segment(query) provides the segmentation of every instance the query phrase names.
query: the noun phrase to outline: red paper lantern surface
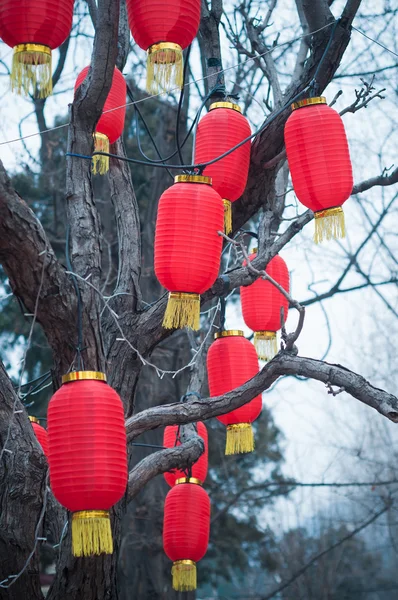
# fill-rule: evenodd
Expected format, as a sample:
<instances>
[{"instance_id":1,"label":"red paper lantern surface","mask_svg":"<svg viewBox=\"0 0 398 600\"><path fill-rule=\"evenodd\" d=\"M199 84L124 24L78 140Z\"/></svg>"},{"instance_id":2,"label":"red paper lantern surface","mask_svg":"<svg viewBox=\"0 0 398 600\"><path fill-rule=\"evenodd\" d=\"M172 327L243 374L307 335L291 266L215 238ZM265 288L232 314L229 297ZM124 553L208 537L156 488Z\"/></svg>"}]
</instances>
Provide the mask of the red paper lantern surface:
<instances>
[{"instance_id":1,"label":"red paper lantern surface","mask_svg":"<svg viewBox=\"0 0 398 600\"><path fill-rule=\"evenodd\" d=\"M298 102L293 105L294 110L285 125L285 142L288 161L295 193L302 204L316 213L315 217L321 218L337 216L341 218L342 212L340 207L350 196L353 186L353 177L348 144L343 122L340 116L334 109L327 106L325 97L311 98ZM334 232L329 235L325 232L326 237L344 237ZM333 209L327 214L321 213ZM344 223L339 225L344 229Z\"/></svg>"},{"instance_id":2,"label":"red paper lantern surface","mask_svg":"<svg viewBox=\"0 0 398 600\"><path fill-rule=\"evenodd\" d=\"M258 359L254 346L243 336L243 332L236 330L227 331L216 334L217 338L209 349L207 357L207 364L209 388L211 397L222 395L236 388L241 386L255 376L259 371ZM262 404L262 399L260 394L248 403L226 414L216 417L225 425L244 423L251 423L261 414Z\"/></svg>"},{"instance_id":3,"label":"red paper lantern surface","mask_svg":"<svg viewBox=\"0 0 398 600\"><path fill-rule=\"evenodd\" d=\"M169 559L173 561L173 588L181 591L188 591L196 588L196 563L202 559L207 551L210 529L210 499L205 490L200 485L188 482L180 483L172 488L167 495L164 508L163 543L165 552Z\"/></svg>"},{"instance_id":4,"label":"red paper lantern surface","mask_svg":"<svg viewBox=\"0 0 398 600\"><path fill-rule=\"evenodd\" d=\"M29 415L29 420L30 420L36 437L39 443L40 444L45 455L48 456L48 435L46 430L40 425L39 420L35 417Z\"/></svg>"},{"instance_id":5,"label":"red paper lantern surface","mask_svg":"<svg viewBox=\"0 0 398 600\"><path fill-rule=\"evenodd\" d=\"M106 383L104 374L88 371L69 373L63 377L63 385L54 395L49 403L48 418L50 480L53 494L63 506L74 513L72 519L72 548L74 556L87 556L104 553L112 553L113 547L112 536L108 510L124 495L127 483L127 445L123 405L117 393Z\"/></svg>"},{"instance_id":6,"label":"red paper lantern surface","mask_svg":"<svg viewBox=\"0 0 398 600\"><path fill-rule=\"evenodd\" d=\"M270 282L260 278L252 284L248 286L240 288L241 301L243 317L246 325L254 332L263 331L277 332L281 327L281 309L283 306L284 312L284 318L286 323L288 315L289 302L283 294ZM289 272L285 261L277 254L268 264L266 268L266 273L279 284L289 293ZM257 254L253 252L248 260L253 260Z\"/></svg>"},{"instance_id":7,"label":"red paper lantern surface","mask_svg":"<svg viewBox=\"0 0 398 600\"><path fill-rule=\"evenodd\" d=\"M195 164L205 163L223 154L251 135L251 129L248 121L241 113L239 106L230 102L218 102L211 105L208 113L199 122L196 136L195 151ZM246 186L250 161L251 145L249 141L228 155L205 168L204 174L212 178L213 186L225 202L226 216L226 232L230 232L232 228L230 203L236 201L243 193Z\"/></svg>"},{"instance_id":8,"label":"red paper lantern surface","mask_svg":"<svg viewBox=\"0 0 398 600\"><path fill-rule=\"evenodd\" d=\"M183 78L183 55L182 50L191 44L198 30L200 21L201 0L168 0L167 4L159 0L127 0L127 9L130 28L134 39L141 48L148 51L147 70L147 90L151 93L169 91L176 86L182 88Z\"/></svg>"},{"instance_id":9,"label":"red paper lantern surface","mask_svg":"<svg viewBox=\"0 0 398 600\"><path fill-rule=\"evenodd\" d=\"M278 352L276 332L281 329L281 308L283 308L285 323L287 319L289 303L285 296L269 281L259 278L251 285L240 288L242 311L243 317L246 325L255 332L255 346L259 357L263 360L270 360ZM289 292L289 272L285 262L278 254L269 263L266 268L267 274ZM256 256L256 250L248 259L253 260Z\"/></svg>"},{"instance_id":10,"label":"red paper lantern surface","mask_svg":"<svg viewBox=\"0 0 398 600\"><path fill-rule=\"evenodd\" d=\"M103 134L108 138L110 144L115 143L122 135L124 127L126 110L126 82L121 72L115 67L111 88L104 105L103 112L96 126L96 132ZM77 78L75 86L75 91L81 85L88 75L89 65L80 72Z\"/></svg>"},{"instance_id":11,"label":"red paper lantern surface","mask_svg":"<svg viewBox=\"0 0 398 600\"><path fill-rule=\"evenodd\" d=\"M37 92L36 85L40 87L38 95L43 98L50 94L52 89L51 74L51 51L61 45L69 35L72 25L73 10L74 0L0 0L0 38L8 45L14 48L14 55L12 71L12 88L19 92L23 90L26 94Z\"/></svg>"},{"instance_id":12,"label":"red paper lantern surface","mask_svg":"<svg viewBox=\"0 0 398 600\"><path fill-rule=\"evenodd\" d=\"M0 38L11 47L21 44L35 44L44 45L52 49L59 47L67 38L71 30L74 0L33 0L1 0L0 7Z\"/></svg>"},{"instance_id":13,"label":"red paper lantern surface","mask_svg":"<svg viewBox=\"0 0 398 600\"><path fill-rule=\"evenodd\" d=\"M194 39L199 28L201 7L200 0L168 0L167 5L161 0L127 0L127 5L129 24L133 38L142 49L146 50L153 45L163 42L172 42L177 44L184 50Z\"/></svg>"},{"instance_id":14,"label":"red paper lantern surface","mask_svg":"<svg viewBox=\"0 0 398 600\"><path fill-rule=\"evenodd\" d=\"M222 248L222 238L218 233L223 227L223 207L220 195L210 186L211 178L195 175L180 175L175 178L176 183L164 192L160 198L156 225L154 262L156 275L161 285L171 292L163 325L168 328L187 326L195 330L199 328L200 301L199 296L213 285L218 275Z\"/></svg>"},{"instance_id":15,"label":"red paper lantern surface","mask_svg":"<svg viewBox=\"0 0 398 600\"><path fill-rule=\"evenodd\" d=\"M196 462L192 465L190 477L197 479L202 483L205 481L208 470L208 435L206 426L201 422L197 422L197 431L199 436L204 440L205 446L205 451ZM178 446L182 443L177 439L178 435L178 425L166 427L164 432L163 445L168 448ZM163 473L166 481L170 487L174 486L177 480L187 477L187 473L178 469L176 469L170 472Z\"/></svg>"},{"instance_id":16,"label":"red paper lantern surface","mask_svg":"<svg viewBox=\"0 0 398 600\"><path fill-rule=\"evenodd\" d=\"M126 436L123 405L117 393L103 381L86 379L67 382L54 394L49 404L48 418L50 479L53 492L58 501L70 511L95 510L107 510L123 496L127 482L127 463Z\"/></svg>"}]
</instances>

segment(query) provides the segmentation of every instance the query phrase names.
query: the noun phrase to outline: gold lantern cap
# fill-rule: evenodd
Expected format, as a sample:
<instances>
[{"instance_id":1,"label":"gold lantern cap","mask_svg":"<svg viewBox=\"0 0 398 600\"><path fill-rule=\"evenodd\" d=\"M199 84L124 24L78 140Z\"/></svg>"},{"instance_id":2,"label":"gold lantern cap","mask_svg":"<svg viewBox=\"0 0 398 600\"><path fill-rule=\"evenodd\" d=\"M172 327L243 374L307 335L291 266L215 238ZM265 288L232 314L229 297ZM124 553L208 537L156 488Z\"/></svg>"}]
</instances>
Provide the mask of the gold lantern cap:
<instances>
[{"instance_id":1,"label":"gold lantern cap","mask_svg":"<svg viewBox=\"0 0 398 600\"><path fill-rule=\"evenodd\" d=\"M209 111L219 108L224 108L231 109L237 112L242 113L241 107L238 105L229 101L219 101L221 102L216 102L211 104L209 108Z\"/></svg>"},{"instance_id":2,"label":"gold lantern cap","mask_svg":"<svg viewBox=\"0 0 398 600\"><path fill-rule=\"evenodd\" d=\"M308 106L320 104L327 104L327 102L326 97L320 96L318 97L307 98L299 101L294 102L291 106L292 110L296 110L296 109Z\"/></svg>"},{"instance_id":3,"label":"gold lantern cap","mask_svg":"<svg viewBox=\"0 0 398 600\"><path fill-rule=\"evenodd\" d=\"M245 333L241 330L224 330L218 332L214 334L214 339L217 339L225 337L243 337Z\"/></svg>"},{"instance_id":4,"label":"gold lantern cap","mask_svg":"<svg viewBox=\"0 0 398 600\"><path fill-rule=\"evenodd\" d=\"M39 418L38 418L34 416L29 415L28 417L29 417L30 422L38 424L40 424Z\"/></svg>"},{"instance_id":5,"label":"gold lantern cap","mask_svg":"<svg viewBox=\"0 0 398 600\"><path fill-rule=\"evenodd\" d=\"M101 372L89 371L73 371L62 376L62 384L76 381L85 380L95 380L99 381L106 382L107 380L105 373Z\"/></svg>"},{"instance_id":6,"label":"gold lantern cap","mask_svg":"<svg viewBox=\"0 0 398 600\"><path fill-rule=\"evenodd\" d=\"M190 483L188 484L194 484L202 486L203 484L201 480L197 478L191 477L183 477L185 478L180 478L175 481L175 485Z\"/></svg>"},{"instance_id":7,"label":"gold lantern cap","mask_svg":"<svg viewBox=\"0 0 398 600\"><path fill-rule=\"evenodd\" d=\"M212 178L207 176L192 174L185 174L181 175L177 175L174 179L174 183L199 183L203 184L212 185Z\"/></svg>"}]
</instances>

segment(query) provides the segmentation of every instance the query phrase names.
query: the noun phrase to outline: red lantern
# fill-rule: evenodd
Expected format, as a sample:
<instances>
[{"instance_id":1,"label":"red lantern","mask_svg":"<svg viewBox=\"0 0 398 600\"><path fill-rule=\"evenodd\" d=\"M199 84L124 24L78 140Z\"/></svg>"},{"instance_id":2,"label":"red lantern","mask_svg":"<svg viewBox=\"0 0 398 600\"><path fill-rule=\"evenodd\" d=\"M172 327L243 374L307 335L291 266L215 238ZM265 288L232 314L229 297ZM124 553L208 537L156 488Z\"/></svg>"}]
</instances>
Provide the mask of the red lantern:
<instances>
[{"instance_id":1,"label":"red lantern","mask_svg":"<svg viewBox=\"0 0 398 600\"><path fill-rule=\"evenodd\" d=\"M195 37L199 27L200 20L201 4L200 0L168 0L166 5L160 0L127 0L127 7L130 30L135 41L142 49L147 50L147 92L156 94L161 91L169 91L176 87L182 88L183 82L183 55L182 50L189 46Z\"/></svg>"},{"instance_id":2,"label":"red lantern","mask_svg":"<svg viewBox=\"0 0 398 600\"><path fill-rule=\"evenodd\" d=\"M317 244L325 239L345 237L344 213L341 206L350 196L353 186L353 177L348 144L343 123L339 113L327 106L325 97L304 99L291 105L294 111L287 121L285 127L285 140L287 156L294 189L300 202L315 213L315 231L314 240Z\"/></svg>"},{"instance_id":3,"label":"red lantern","mask_svg":"<svg viewBox=\"0 0 398 600\"><path fill-rule=\"evenodd\" d=\"M52 94L52 78L51 51L60 46L66 39L71 32L74 0L12 0L0 0L0 38L14 50L11 77L11 88L19 94L23 93L27 95L32 94L37 97L44 98Z\"/></svg>"},{"instance_id":4,"label":"red lantern","mask_svg":"<svg viewBox=\"0 0 398 600\"><path fill-rule=\"evenodd\" d=\"M111 88L104 105L103 112L97 124L94 136L95 140L95 151L104 152L109 153L110 144L115 143L121 136L123 132L125 122L126 106L126 82L121 72L115 67ZM93 173L105 174L109 169L109 156L93 155ZM75 92L86 78L90 67L86 66L78 76L75 86Z\"/></svg>"},{"instance_id":5,"label":"red lantern","mask_svg":"<svg viewBox=\"0 0 398 600\"><path fill-rule=\"evenodd\" d=\"M195 164L205 163L225 153L251 135L251 129L248 121L242 114L239 106L230 102L216 102L211 105L208 114L201 119L198 125L195 147ZM225 214L225 231L228 235L232 230L232 208L231 203L237 200L243 193L247 182L250 159L251 145L249 141L230 154L205 168L204 174L212 178L213 186L223 199Z\"/></svg>"},{"instance_id":6,"label":"red lantern","mask_svg":"<svg viewBox=\"0 0 398 600\"><path fill-rule=\"evenodd\" d=\"M203 422L197 422L197 431L199 436L204 440L205 446L205 451L193 465L190 470L189 476L197 480L202 484L206 479L208 468L208 438L207 429ZM179 437L179 426L177 425L165 427L163 441L163 445L167 448L172 448L181 444ZM164 476L166 481L170 487L174 486L177 480L187 477L187 472L176 469L172 471L164 473Z\"/></svg>"},{"instance_id":7,"label":"red lantern","mask_svg":"<svg viewBox=\"0 0 398 600\"><path fill-rule=\"evenodd\" d=\"M177 484L170 490L165 500L164 513L163 540L165 553L173 563L172 572L173 588L178 591L191 591L197 588L196 577L196 563L201 560L207 551L210 528L210 499L205 490L193 480L186 478Z\"/></svg>"},{"instance_id":8,"label":"red lantern","mask_svg":"<svg viewBox=\"0 0 398 600\"><path fill-rule=\"evenodd\" d=\"M207 357L208 382L211 396L219 396L227 393L244 384L259 372L258 360L254 346L244 337L242 331L234 330L228 330L215 333L216 341L210 346ZM225 455L250 452L254 450L254 438L251 423L260 415L262 408L262 397L259 395L243 406L223 415L217 417L227 428L226 448Z\"/></svg>"},{"instance_id":9,"label":"red lantern","mask_svg":"<svg viewBox=\"0 0 398 600\"><path fill-rule=\"evenodd\" d=\"M39 419L33 416L29 416L29 419L32 424L33 429L36 437L42 449L45 456L48 456L48 436L47 432L40 424Z\"/></svg>"},{"instance_id":10,"label":"red lantern","mask_svg":"<svg viewBox=\"0 0 398 600\"><path fill-rule=\"evenodd\" d=\"M254 337L254 343L259 359L266 361L270 360L278 353L277 337L276 333L281 327L281 311L283 307L284 320L287 321L289 303L286 297L269 281L259 278L251 285L240 288L242 311L243 317L246 325L255 332ZM289 272L285 262L278 254L269 263L266 268L266 273L289 293ZM256 257L257 249L256 248L248 259L252 260Z\"/></svg>"},{"instance_id":11,"label":"red lantern","mask_svg":"<svg viewBox=\"0 0 398 600\"><path fill-rule=\"evenodd\" d=\"M104 374L90 371L78 371L64 375L62 379L63 385L54 395L49 403L48 418L50 481L52 490L58 501L66 508L72 512L72 548L74 556L87 556L113 552L113 546L109 515L109 509L120 500L125 491L127 483L127 464L126 435L123 405L117 393L108 385Z\"/></svg>"},{"instance_id":12,"label":"red lantern","mask_svg":"<svg viewBox=\"0 0 398 600\"><path fill-rule=\"evenodd\" d=\"M170 291L168 303L163 323L164 327L169 329L187 327L196 330L200 327L200 295L212 286L216 279L219 271L222 247L222 239L218 232L223 230L223 206L220 196L211 186L211 178L197 175L180 175L175 178L175 184L165 191L160 198L156 225L154 262L156 275L161 285Z\"/></svg>"}]
</instances>

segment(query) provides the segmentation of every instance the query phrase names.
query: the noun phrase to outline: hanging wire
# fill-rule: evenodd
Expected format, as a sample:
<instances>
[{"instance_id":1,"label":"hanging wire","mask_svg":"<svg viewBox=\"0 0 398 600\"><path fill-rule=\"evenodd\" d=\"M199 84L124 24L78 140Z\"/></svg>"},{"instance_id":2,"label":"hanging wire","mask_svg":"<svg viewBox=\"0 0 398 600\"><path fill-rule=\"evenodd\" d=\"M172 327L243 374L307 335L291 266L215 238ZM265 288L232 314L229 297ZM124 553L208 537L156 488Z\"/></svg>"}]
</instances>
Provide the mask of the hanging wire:
<instances>
[{"instance_id":1,"label":"hanging wire","mask_svg":"<svg viewBox=\"0 0 398 600\"><path fill-rule=\"evenodd\" d=\"M319 62L311 82L311 92L313 96L317 96L319 92L319 85L317 79L321 67L327 55L333 40L337 26L340 22L340 18L335 20L333 25L330 37L321 58Z\"/></svg>"},{"instance_id":2,"label":"hanging wire","mask_svg":"<svg viewBox=\"0 0 398 600\"><path fill-rule=\"evenodd\" d=\"M180 131L180 121L183 102L189 63L189 58L191 50L192 44L190 44L187 50L183 72L183 81L177 111L176 122L175 139L179 158L182 164L184 161L182 153L182 148L180 145L179 135Z\"/></svg>"},{"instance_id":3,"label":"hanging wire","mask_svg":"<svg viewBox=\"0 0 398 600\"><path fill-rule=\"evenodd\" d=\"M70 156L92 161L93 156L97 155L106 156L128 162L145 166L154 166L159 168L163 168L183 170L196 171L201 175L205 167L215 163L224 158L260 134L281 114L294 102L298 100L307 91L314 91L317 85L317 78L318 74L333 40L339 19L334 22L329 40L310 83L300 92L291 99L280 109L271 115L258 130L227 151L211 160L204 163L185 165L184 164L178 165L152 163L104 152L94 152L92 156L88 156L75 153L66 153L66 156Z\"/></svg>"},{"instance_id":4,"label":"hanging wire","mask_svg":"<svg viewBox=\"0 0 398 600\"><path fill-rule=\"evenodd\" d=\"M79 287L77 283L77 279L73 272L72 265L70 259L69 241L70 231L70 225L68 222L66 229L66 238L65 253L67 266L68 270L72 277L72 281L76 292L77 300L77 335L78 341L76 349L77 353L77 370L84 370L84 362L82 357L83 345L83 335L82 312L82 304L81 293Z\"/></svg>"}]
</instances>

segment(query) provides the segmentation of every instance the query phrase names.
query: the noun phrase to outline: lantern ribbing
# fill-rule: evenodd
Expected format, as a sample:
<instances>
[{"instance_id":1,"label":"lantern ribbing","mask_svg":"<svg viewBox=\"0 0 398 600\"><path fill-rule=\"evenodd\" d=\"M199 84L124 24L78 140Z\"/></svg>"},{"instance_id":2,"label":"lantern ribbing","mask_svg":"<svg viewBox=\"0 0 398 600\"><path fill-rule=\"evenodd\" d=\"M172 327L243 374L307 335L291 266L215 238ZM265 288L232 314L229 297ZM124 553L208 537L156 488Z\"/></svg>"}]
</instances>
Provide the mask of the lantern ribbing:
<instances>
[{"instance_id":1,"label":"lantern ribbing","mask_svg":"<svg viewBox=\"0 0 398 600\"><path fill-rule=\"evenodd\" d=\"M254 343L259 359L266 361L270 360L278 353L277 334L281 327L281 312L283 308L284 321L287 322L289 303L285 296L269 281L259 278L253 284L240 288L242 311L243 317L246 325L255 332ZM289 272L285 262L278 254L267 265L266 272L271 278L282 286L289 293ZM249 260L253 260L256 255L257 249L250 255Z\"/></svg>"},{"instance_id":2,"label":"lantern ribbing","mask_svg":"<svg viewBox=\"0 0 398 600\"><path fill-rule=\"evenodd\" d=\"M135 41L141 48L147 51L147 91L151 94L170 91L176 87L182 88L183 82L183 50L189 46L195 37L199 27L201 6L200 0L168 0L166 5L160 0L127 0L127 7L130 30Z\"/></svg>"},{"instance_id":3,"label":"lantern ribbing","mask_svg":"<svg viewBox=\"0 0 398 600\"><path fill-rule=\"evenodd\" d=\"M353 177L348 144L343 122L339 114L327 105L324 96L302 100L292 104L293 112L287 121L285 127L285 140L287 157L295 192L300 202L315 213L315 231L314 240L317 244L325 239L345 237L344 213L341 206L350 196L353 186Z\"/></svg>"},{"instance_id":4,"label":"lantern ribbing","mask_svg":"<svg viewBox=\"0 0 398 600\"><path fill-rule=\"evenodd\" d=\"M33 416L29 416L29 419L32 425L33 430L38 441L46 457L48 456L48 435L46 430L39 424L39 419Z\"/></svg>"},{"instance_id":5,"label":"lantern ribbing","mask_svg":"<svg viewBox=\"0 0 398 600\"><path fill-rule=\"evenodd\" d=\"M127 88L125 80L121 72L115 66L111 88L105 102L102 114L96 126L94 137L94 151L109 153L110 145L114 143L121 137L124 128L126 109L126 98ZM103 175L109 171L109 157L96 154L92 160L92 169L93 173ZM87 77L90 67L86 66L77 77L74 93Z\"/></svg>"},{"instance_id":6,"label":"lantern ribbing","mask_svg":"<svg viewBox=\"0 0 398 600\"><path fill-rule=\"evenodd\" d=\"M109 510L124 494L127 483L127 465L126 436L123 405L117 393L96 372L72 372L63 378L64 383L49 402L48 418L50 481L54 495L63 506L72 512L72 551L75 556L87 556L105 553L112 553L113 549Z\"/></svg>"},{"instance_id":7,"label":"lantern ribbing","mask_svg":"<svg viewBox=\"0 0 398 600\"><path fill-rule=\"evenodd\" d=\"M223 395L244 384L259 372L259 368L257 356L254 346L248 340L243 337L243 332L236 330L228 330L217 333L215 342L210 346L207 357L208 382L211 396ZM254 450L254 437L251 423L261 414L262 404L262 398L261 394L243 406L216 418L227 426L226 449L226 455L250 452Z\"/></svg>"},{"instance_id":8,"label":"lantern ribbing","mask_svg":"<svg viewBox=\"0 0 398 600\"><path fill-rule=\"evenodd\" d=\"M197 586L196 563L202 559L207 550L210 528L210 499L205 490L191 479L185 479L180 483L176 484L169 492L166 497L164 509L163 543L165 552L169 559L173 561L172 572L173 588L177 591L185 592L194 590Z\"/></svg>"},{"instance_id":9,"label":"lantern ribbing","mask_svg":"<svg viewBox=\"0 0 398 600\"><path fill-rule=\"evenodd\" d=\"M200 326L200 295L212 286L218 276L222 247L222 239L217 233L223 229L223 206L220 196L211 186L211 178L195 175L180 175L175 178L175 183L162 194L159 202L155 238L155 272L159 281L170 293L163 324L166 329L188 327L196 331Z\"/></svg>"},{"instance_id":10,"label":"lantern ribbing","mask_svg":"<svg viewBox=\"0 0 398 600\"><path fill-rule=\"evenodd\" d=\"M248 121L242 114L239 106L231 102L216 102L211 105L208 113L199 122L196 135L195 146L195 163L205 163L223 154L251 135L251 129ZM236 149L232 153L204 169L204 174L212 178L213 186L223 199L225 214L225 233L229 234L232 230L232 202L236 201L243 193L246 186L250 161L251 144L250 141Z\"/></svg>"},{"instance_id":11,"label":"lantern ribbing","mask_svg":"<svg viewBox=\"0 0 398 600\"><path fill-rule=\"evenodd\" d=\"M1 0L0 5L0 38L13 49L13 55L11 77L11 89L19 94L30 95L39 98L44 98L52 94L52 50L59 47L69 35L72 25L73 10L74 0L64 0L60 2L56 0Z\"/></svg>"}]
</instances>

